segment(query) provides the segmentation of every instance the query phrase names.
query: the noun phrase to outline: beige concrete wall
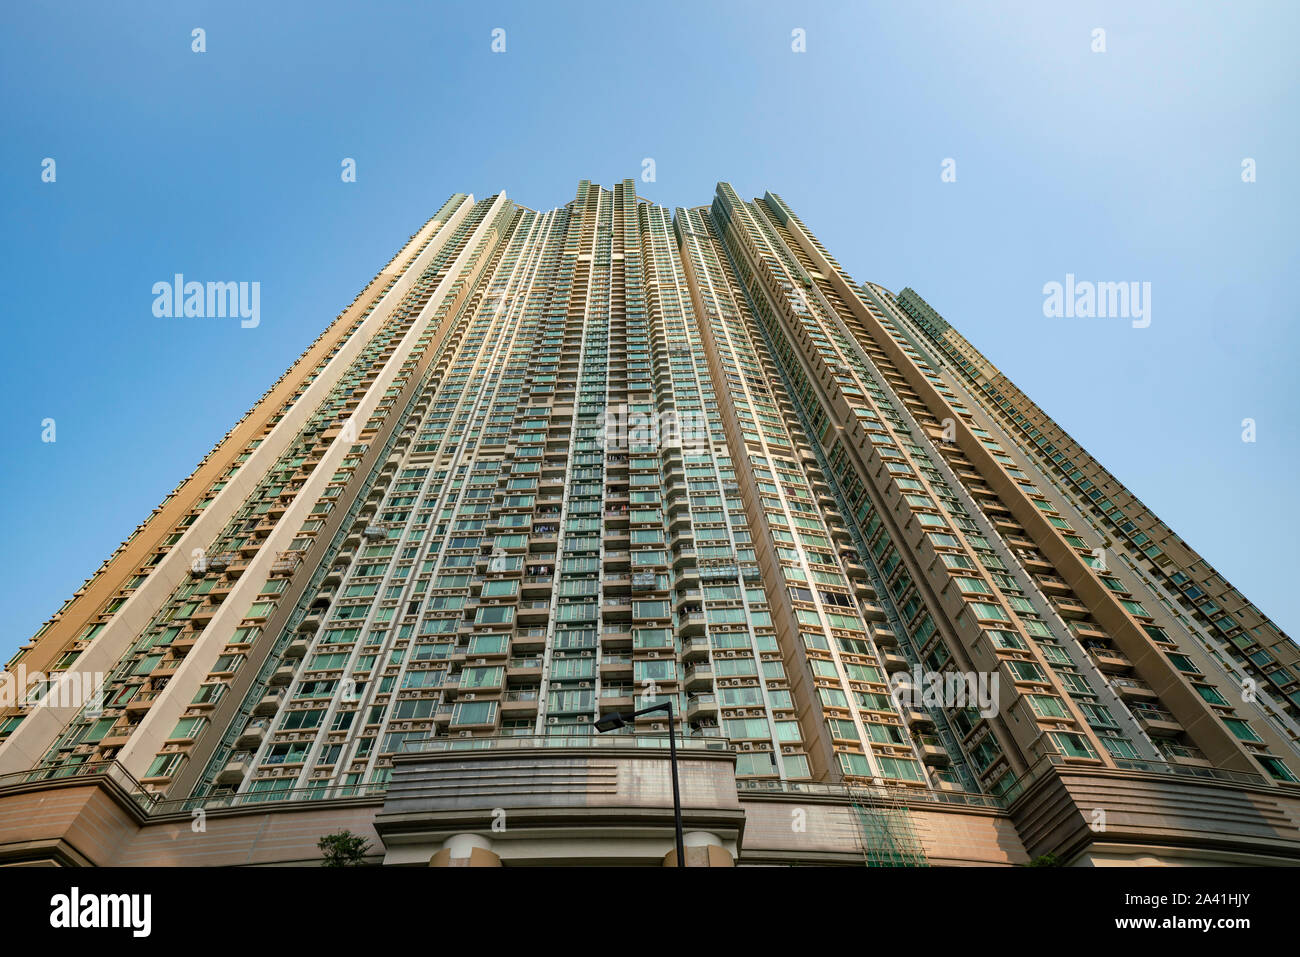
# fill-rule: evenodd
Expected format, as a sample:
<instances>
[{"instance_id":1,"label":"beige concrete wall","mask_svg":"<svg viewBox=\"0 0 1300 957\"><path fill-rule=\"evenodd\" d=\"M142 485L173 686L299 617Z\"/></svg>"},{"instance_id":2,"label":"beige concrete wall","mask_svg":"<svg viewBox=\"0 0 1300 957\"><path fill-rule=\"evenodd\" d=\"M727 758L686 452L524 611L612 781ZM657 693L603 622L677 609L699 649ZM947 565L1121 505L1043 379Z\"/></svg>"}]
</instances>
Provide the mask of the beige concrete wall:
<instances>
[{"instance_id":1,"label":"beige concrete wall","mask_svg":"<svg viewBox=\"0 0 1300 957\"><path fill-rule=\"evenodd\" d=\"M91 783L78 786L27 791L0 798L0 862L17 854L31 855L44 846L52 854L77 862L102 866L112 864L120 850L137 833L138 825L131 813L101 787Z\"/></svg>"},{"instance_id":2,"label":"beige concrete wall","mask_svg":"<svg viewBox=\"0 0 1300 957\"><path fill-rule=\"evenodd\" d=\"M373 827L374 806L344 807L322 806L290 811L245 812L233 815L209 813L204 823L205 832L194 832L195 823L190 820L147 825L124 847L113 863L119 866L208 866L267 865L317 865L323 856L316 844L322 836L345 829L366 839L371 845L370 856L379 861L384 847Z\"/></svg>"},{"instance_id":3,"label":"beige concrete wall","mask_svg":"<svg viewBox=\"0 0 1300 957\"><path fill-rule=\"evenodd\" d=\"M781 862L862 864L866 858L861 846L862 829L855 813L849 805L826 803L800 803L793 798L786 800L742 801L746 819L739 863L777 863ZM1024 863L1029 859L1012 823L1001 813L947 807L908 811L913 836L919 842L928 863L942 865L1011 865Z\"/></svg>"}]
</instances>

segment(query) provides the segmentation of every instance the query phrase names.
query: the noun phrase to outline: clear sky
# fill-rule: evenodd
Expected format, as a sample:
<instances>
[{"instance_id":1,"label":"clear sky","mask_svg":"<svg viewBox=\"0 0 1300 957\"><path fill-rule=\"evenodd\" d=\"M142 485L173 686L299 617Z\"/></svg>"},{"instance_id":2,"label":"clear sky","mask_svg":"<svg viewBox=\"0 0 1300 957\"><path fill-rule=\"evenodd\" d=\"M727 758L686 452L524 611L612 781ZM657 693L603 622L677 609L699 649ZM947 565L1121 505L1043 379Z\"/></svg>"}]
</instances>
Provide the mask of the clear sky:
<instances>
[{"instance_id":1,"label":"clear sky","mask_svg":"<svg viewBox=\"0 0 1300 957\"><path fill-rule=\"evenodd\" d=\"M1299 463L1296 311L1300 4L1288 3L810 3L710 2L609 4L223 3L67 2L8 6L0 23L0 235L5 327L0 505L8 546L0 550L0 662L42 624L452 192L506 193L534 209L567 203L582 177L608 185L655 161L656 182L638 184L644 196L669 206L710 203L716 181L729 179L744 197L780 192L853 276L897 290L910 284L1285 630L1300 630L1300 592L1286 562L1300 528L1293 500ZM151 287L175 275L261 283L261 322L155 318ZM1043 316L1044 283L1078 280L1151 282L1151 323ZM343 158L356 159L357 182L340 181ZM192 52L192 29L206 30L206 53ZM1242 419L1256 420L1257 441L1242 442ZM505 29L506 52L492 52L492 29ZM45 418L56 420L56 442L41 442ZM794 29L806 31L806 53L791 50ZM41 181L44 158L55 159L55 182ZM1256 182L1242 182L1244 158L1255 160ZM955 160L956 182L941 181L944 160ZM1105 29L1105 52L1093 52L1093 29Z\"/></svg>"}]
</instances>

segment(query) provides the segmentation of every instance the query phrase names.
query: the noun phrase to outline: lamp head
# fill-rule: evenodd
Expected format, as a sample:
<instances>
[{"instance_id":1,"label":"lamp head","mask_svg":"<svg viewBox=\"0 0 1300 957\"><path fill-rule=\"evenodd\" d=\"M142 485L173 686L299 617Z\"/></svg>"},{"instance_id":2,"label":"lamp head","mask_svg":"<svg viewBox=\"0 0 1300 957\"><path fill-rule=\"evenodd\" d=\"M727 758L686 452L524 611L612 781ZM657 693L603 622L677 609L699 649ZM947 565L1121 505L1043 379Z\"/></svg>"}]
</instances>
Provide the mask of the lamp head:
<instances>
[{"instance_id":1,"label":"lamp head","mask_svg":"<svg viewBox=\"0 0 1300 957\"><path fill-rule=\"evenodd\" d=\"M624 715L618 712L614 712L606 715L595 723L595 728L599 733L603 733L621 728L626 726Z\"/></svg>"}]
</instances>

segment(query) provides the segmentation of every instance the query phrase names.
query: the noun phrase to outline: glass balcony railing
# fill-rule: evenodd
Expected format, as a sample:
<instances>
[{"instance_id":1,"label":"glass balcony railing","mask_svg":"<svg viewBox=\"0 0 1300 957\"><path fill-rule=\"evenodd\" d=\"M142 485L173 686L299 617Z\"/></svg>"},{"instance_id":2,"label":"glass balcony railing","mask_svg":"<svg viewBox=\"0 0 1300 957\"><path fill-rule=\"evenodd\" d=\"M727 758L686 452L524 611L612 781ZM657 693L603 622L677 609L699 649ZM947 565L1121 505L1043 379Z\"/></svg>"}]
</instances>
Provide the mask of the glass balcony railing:
<instances>
[{"instance_id":1,"label":"glass balcony railing","mask_svg":"<svg viewBox=\"0 0 1300 957\"><path fill-rule=\"evenodd\" d=\"M410 739L403 742L400 753L434 753L457 750L533 749L568 748L629 748L669 749L668 735L621 733L598 734L593 732L588 734L543 736L535 735L499 735L469 738L438 738ZM677 744L678 749L724 751L732 749L727 738L683 735L679 729Z\"/></svg>"}]
</instances>

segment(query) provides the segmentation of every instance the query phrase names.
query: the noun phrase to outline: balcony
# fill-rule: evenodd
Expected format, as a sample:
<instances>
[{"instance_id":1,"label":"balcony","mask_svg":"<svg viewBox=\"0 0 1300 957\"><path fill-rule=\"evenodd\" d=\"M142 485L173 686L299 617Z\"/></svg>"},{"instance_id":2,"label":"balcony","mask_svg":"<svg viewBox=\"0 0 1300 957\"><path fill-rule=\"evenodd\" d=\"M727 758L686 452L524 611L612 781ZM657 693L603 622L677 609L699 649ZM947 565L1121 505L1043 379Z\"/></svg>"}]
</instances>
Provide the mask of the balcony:
<instances>
[{"instance_id":1,"label":"balcony","mask_svg":"<svg viewBox=\"0 0 1300 957\"><path fill-rule=\"evenodd\" d=\"M1041 554L1019 550L1019 559L1031 573L1052 573L1055 569Z\"/></svg>"},{"instance_id":2,"label":"balcony","mask_svg":"<svg viewBox=\"0 0 1300 957\"><path fill-rule=\"evenodd\" d=\"M1067 626L1076 636L1086 639L1095 639L1108 640L1110 636L1096 623L1090 620L1072 620L1067 622Z\"/></svg>"},{"instance_id":3,"label":"balcony","mask_svg":"<svg viewBox=\"0 0 1300 957\"><path fill-rule=\"evenodd\" d=\"M680 614L678 620L678 626L679 634L684 637L700 637L705 634L706 626L706 619L703 612L696 611Z\"/></svg>"},{"instance_id":4,"label":"balcony","mask_svg":"<svg viewBox=\"0 0 1300 957\"><path fill-rule=\"evenodd\" d=\"M548 619L551 606L550 601L528 601L519 603L517 607L517 619L520 624L537 624L544 623Z\"/></svg>"},{"instance_id":5,"label":"balcony","mask_svg":"<svg viewBox=\"0 0 1300 957\"><path fill-rule=\"evenodd\" d=\"M198 630L205 626L213 617L219 608L220 602L203 604L194 610L189 619L191 626Z\"/></svg>"},{"instance_id":6,"label":"balcony","mask_svg":"<svg viewBox=\"0 0 1300 957\"><path fill-rule=\"evenodd\" d=\"M912 730L920 730L933 729L935 725L934 719L929 713L918 709L908 709L903 712L904 719Z\"/></svg>"},{"instance_id":7,"label":"balcony","mask_svg":"<svg viewBox=\"0 0 1300 957\"><path fill-rule=\"evenodd\" d=\"M630 620L632 611L630 598L605 598L601 606L603 619L607 621L615 621Z\"/></svg>"},{"instance_id":8,"label":"balcony","mask_svg":"<svg viewBox=\"0 0 1300 957\"><path fill-rule=\"evenodd\" d=\"M698 589L691 588L677 592L674 597L674 603L675 607L681 606L683 603L690 602L697 611L699 606L698 602L702 599L702 592Z\"/></svg>"},{"instance_id":9,"label":"balcony","mask_svg":"<svg viewBox=\"0 0 1300 957\"><path fill-rule=\"evenodd\" d=\"M1130 701L1157 700L1157 693L1146 684L1135 679L1124 677L1113 677L1110 683L1123 700Z\"/></svg>"},{"instance_id":10,"label":"balcony","mask_svg":"<svg viewBox=\"0 0 1300 957\"><path fill-rule=\"evenodd\" d=\"M508 675L513 678L526 678L540 676L542 665L542 657L517 657L509 659L506 664Z\"/></svg>"},{"instance_id":11,"label":"balcony","mask_svg":"<svg viewBox=\"0 0 1300 957\"><path fill-rule=\"evenodd\" d=\"M144 712L150 709L159 692L153 691L142 691L125 703L124 708L128 714Z\"/></svg>"},{"instance_id":12,"label":"balcony","mask_svg":"<svg viewBox=\"0 0 1300 957\"><path fill-rule=\"evenodd\" d=\"M135 726L131 725L123 726L119 725L112 728L99 742L99 746L104 749L111 748L119 748L127 743L131 734L134 730Z\"/></svg>"},{"instance_id":13,"label":"balcony","mask_svg":"<svg viewBox=\"0 0 1300 957\"><path fill-rule=\"evenodd\" d=\"M888 627L882 623L887 622L887 617L882 607L869 599L876 597L874 589L867 582L862 581L854 583L860 597L867 599L860 602L863 617L867 622L877 624L875 629L893 636Z\"/></svg>"},{"instance_id":14,"label":"balcony","mask_svg":"<svg viewBox=\"0 0 1300 957\"><path fill-rule=\"evenodd\" d=\"M1127 656L1114 649L1098 646L1088 646L1087 649L1100 669L1105 672L1122 672L1132 669L1132 662Z\"/></svg>"},{"instance_id":15,"label":"balcony","mask_svg":"<svg viewBox=\"0 0 1300 957\"><path fill-rule=\"evenodd\" d=\"M236 739L235 746L239 751L256 751L262 743L270 729L270 719L255 719L248 724Z\"/></svg>"},{"instance_id":16,"label":"balcony","mask_svg":"<svg viewBox=\"0 0 1300 957\"><path fill-rule=\"evenodd\" d=\"M511 646L517 651L539 650L545 646L547 632L544 627L543 628L520 628L515 632Z\"/></svg>"},{"instance_id":17,"label":"balcony","mask_svg":"<svg viewBox=\"0 0 1300 957\"><path fill-rule=\"evenodd\" d=\"M254 715L274 715L279 709L283 703L284 699L284 691L276 691L263 696L254 707L253 712Z\"/></svg>"},{"instance_id":18,"label":"balcony","mask_svg":"<svg viewBox=\"0 0 1300 957\"><path fill-rule=\"evenodd\" d=\"M904 672L908 671L910 667L907 659L900 654L893 651L882 651L880 656L887 672L891 673Z\"/></svg>"},{"instance_id":19,"label":"balcony","mask_svg":"<svg viewBox=\"0 0 1300 957\"><path fill-rule=\"evenodd\" d=\"M1061 616L1067 619L1079 619L1086 618L1089 614L1088 607L1074 597L1051 597L1051 602Z\"/></svg>"},{"instance_id":20,"label":"balcony","mask_svg":"<svg viewBox=\"0 0 1300 957\"><path fill-rule=\"evenodd\" d=\"M521 594L534 597L551 594L553 587L554 579L550 576L541 576L531 575L523 578L521 582Z\"/></svg>"},{"instance_id":21,"label":"balcony","mask_svg":"<svg viewBox=\"0 0 1300 957\"><path fill-rule=\"evenodd\" d=\"M1071 591L1070 587L1066 581L1054 575L1037 575L1036 581L1045 594L1051 595L1062 596L1068 595Z\"/></svg>"},{"instance_id":22,"label":"balcony","mask_svg":"<svg viewBox=\"0 0 1300 957\"><path fill-rule=\"evenodd\" d=\"M692 548L684 548L675 551L672 561L674 568L678 568L688 566L692 567L696 565L697 551Z\"/></svg>"},{"instance_id":23,"label":"balcony","mask_svg":"<svg viewBox=\"0 0 1300 957\"><path fill-rule=\"evenodd\" d=\"M924 764L941 767L948 765L951 760L950 755L938 737L930 735L921 735L918 739L918 745Z\"/></svg>"},{"instance_id":24,"label":"balcony","mask_svg":"<svg viewBox=\"0 0 1300 957\"><path fill-rule=\"evenodd\" d=\"M501 702L501 708L503 716L523 716L536 713L538 709L539 692L535 689L504 692Z\"/></svg>"},{"instance_id":25,"label":"balcony","mask_svg":"<svg viewBox=\"0 0 1300 957\"><path fill-rule=\"evenodd\" d=\"M228 551L219 553L209 558L207 563L207 567L214 572L226 572L232 564L238 560L237 554L232 551Z\"/></svg>"},{"instance_id":26,"label":"balcony","mask_svg":"<svg viewBox=\"0 0 1300 957\"><path fill-rule=\"evenodd\" d=\"M685 678L685 686L687 690L706 688L710 690L713 686L714 673L709 663L703 663L687 668Z\"/></svg>"},{"instance_id":27,"label":"balcony","mask_svg":"<svg viewBox=\"0 0 1300 957\"><path fill-rule=\"evenodd\" d=\"M252 762L252 755L233 755L232 757L217 775L216 782L218 786L236 786L244 780L251 768Z\"/></svg>"},{"instance_id":28,"label":"balcony","mask_svg":"<svg viewBox=\"0 0 1300 957\"><path fill-rule=\"evenodd\" d=\"M280 576L292 574L302 562L302 553L294 551L282 551L277 554L276 560L271 565L271 574Z\"/></svg>"},{"instance_id":29,"label":"balcony","mask_svg":"<svg viewBox=\"0 0 1300 957\"><path fill-rule=\"evenodd\" d=\"M598 703L601 714L616 711L627 711L635 708L635 692L631 685L614 684L603 686Z\"/></svg>"},{"instance_id":30,"label":"balcony","mask_svg":"<svg viewBox=\"0 0 1300 957\"><path fill-rule=\"evenodd\" d=\"M1213 765L1202 751L1197 748L1175 742L1171 740L1157 740L1157 746L1165 758L1172 763L1183 764L1190 766L1211 768Z\"/></svg>"},{"instance_id":31,"label":"balcony","mask_svg":"<svg viewBox=\"0 0 1300 957\"><path fill-rule=\"evenodd\" d=\"M1181 734L1185 730L1172 713L1149 705L1145 706L1135 705L1130 709L1143 729L1152 736L1171 737Z\"/></svg>"},{"instance_id":32,"label":"balcony","mask_svg":"<svg viewBox=\"0 0 1300 957\"><path fill-rule=\"evenodd\" d=\"M716 696L712 694L699 694L688 697L686 711L686 721L692 723L696 722L703 718L717 718L719 711Z\"/></svg>"},{"instance_id":33,"label":"balcony","mask_svg":"<svg viewBox=\"0 0 1300 957\"><path fill-rule=\"evenodd\" d=\"M681 651L682 659L688 662L708 659L710 650L707 640L701 639L690 639L683 641Z\"/></svg>"}]
</instances>

